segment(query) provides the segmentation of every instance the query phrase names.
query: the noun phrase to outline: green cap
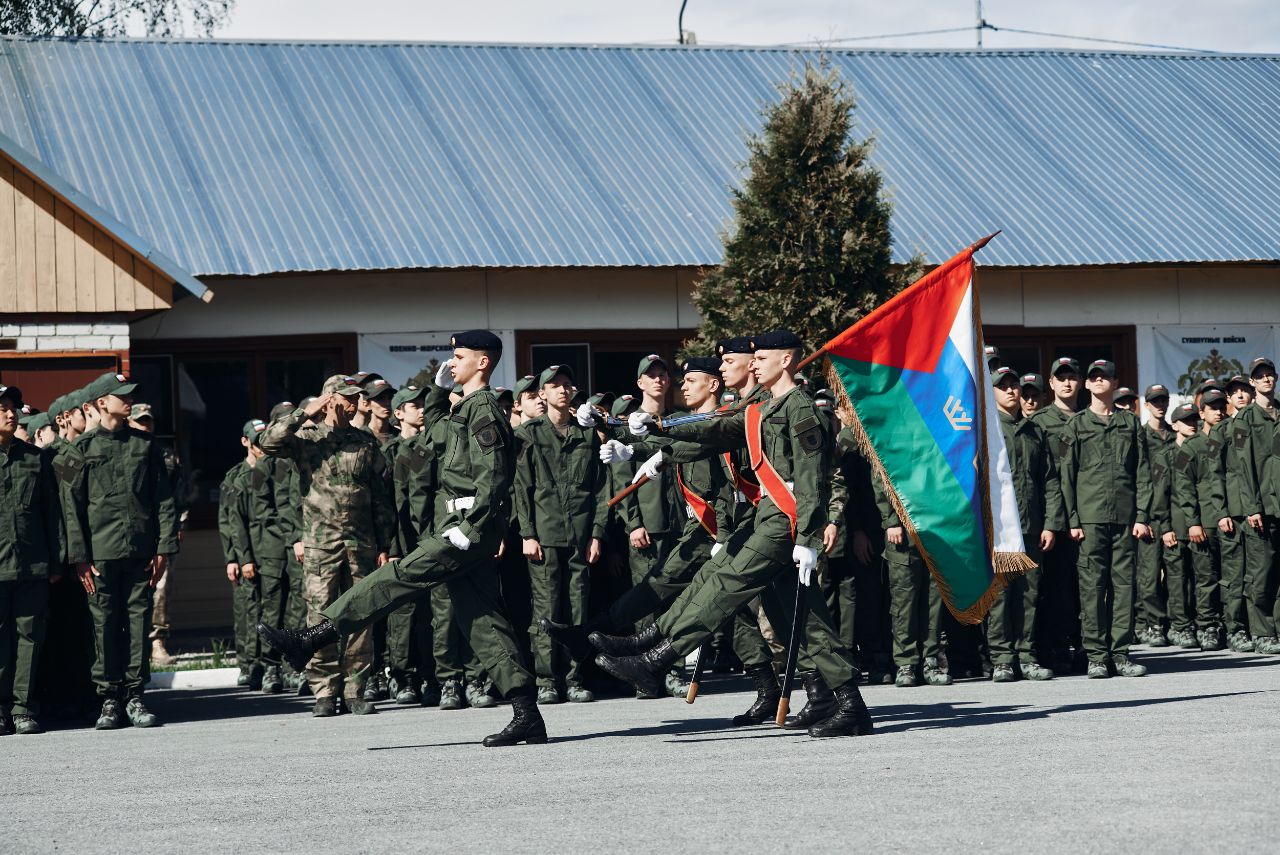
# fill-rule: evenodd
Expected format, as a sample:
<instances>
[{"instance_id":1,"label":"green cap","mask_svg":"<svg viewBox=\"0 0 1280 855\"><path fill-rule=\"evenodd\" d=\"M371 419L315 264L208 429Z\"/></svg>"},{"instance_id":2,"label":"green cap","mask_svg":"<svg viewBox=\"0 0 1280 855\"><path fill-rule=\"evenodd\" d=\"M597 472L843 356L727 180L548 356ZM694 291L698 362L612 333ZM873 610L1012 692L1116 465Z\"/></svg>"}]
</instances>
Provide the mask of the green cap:
<instances>
[{"instance_id":1,"label":"green cap","mask_svg":"<svg viewBox=\"0 0 1280 855\"><path fill-rule=\"evenodd\" d=\"M81 387L65 394L62 399L63 412L82 409L85 403L90 401L88 396L87 387Z\"/></svg>"},{"instance_id":2,"label":"green cap","mask_svg":"<svg viewBox=\"0 0 1280 855\"><path fill-rule=\"evenodd\" d=\"M399 389L392 398L391 406L393 411L400 408L406 403L426 397L427 389L411 384L407 384Z\"/></svg>"},{"instance_id":3,"label":"green cap","mask_svg":"<svg viewBox=\"0 0 1280 855\"><path fill-rule=\"evenodd\" d=\"M991 386L996 388L1005 378L1011 378L1020 386L1020 379L1014 370L1007 366L1001 366L992 371L990 375Z\"/></svg>"},{"instance_id":4,"label":"green cap","mask_svg":"<svg viewBox=\"0 0 1280 855\"><path fill-rule=\"evenodd\" d=\"M360 385L365 397L372 400L388 394L393 394L398 390L379 375L369 375Z\"/></svg>"},{"instance_id":5,"label":"green cap","mask_svg":"<svg viewBox=\"0 0 1280 855\"><path fill-rule=\"evenodd\" d=\"M509 402L514 403L514 395L511 389L504 387L494 387L493 390L496 395L497 400L501 401L505 399Z\"/></svg>"},{"instance_id":6,"label":"green cap","mask_svg":"<svg viewBox=\"0 0 1280 855\"><path fill-rule=\"evenodd\" d=\"M591 396L587 399L587 403L597 407L608 408L612 404L616 397L615 393L609 392L601 392Z\"/></svg>"},{"instance_id":7,"label":"green cap","mask_svg":"<svg viewBox=\"0 0 1280 855\"><path fill-rule=\"evenodd\" d=\"M102 375L88 385L86 389L89 396L88 400L91 402L110 395L121 396L128 395L136 390L137 384L133 382L124 374L110 372Z\"/></svg>"},{"instance_id":8,"label":"green cap","mask_svg":"<svg viewBox=\"0 0 1280 855\"><path fill-rule=\"evenodd\" d=\"M1240 374L1236 374L1227 379L1224 384L1226 391L1230 392L1234 386L1240 386L1248 390L1252 391L1253 387L1250 379Z\"/></svg>"},{"instance_id":9,"label":"green cap","mask_svg":"<svg viewBox=\"0 0 1280 855\"><path fill-rule=\"evenodd\" d=\"M1129 387L1119 387L1116 391L1113 397L1113 401L1120 401L1130 399L1137 400L1137 393Z\"/></svg>"},{"instance_id":10,"label":"green cap","mask_svg":"<svg viewBox=\"0 0 1280 855\"><path fill-rule=\"evenodd\" d=\"M637 378L644 375L656 364L660 365L665 369L669 370L666 362L659 354L649 354L640 360L637 371Z\"/></svg>"},{"instance_id":11,"label":"green cap","mask_svg":"<svg viewBox=\"0 0 1280 855\"><path fill-rule=\"evenodd\" d=\"M563 375L567 377L572 384L575 378L571 365L551 365L542 371L538 377L537 388L540 389L551 381L556 375Z\"/></svg>"},{"instance_id":12,"label":"green cap","mask_svg":"<svg viewBox=\"0 0 1280 855\"><path fill-rule=\"evenodd\" d=\"M154 421L154 417L152 411L152 404L145 403L134 403L131 408L130 418L136 421L144 418L148 418Z\"/></svg>"},{"instance_id":13,"label":"green cap","mask_svg":"<svg viewBox=\"0 0 1280 855\"><path fill-rule=\"evenodd\" d=\"M1050 374L1056 377L1060 371L1069 371L1078 375L1081 374L1080 366L1077 360L1071 357L1057 357L1050 366Z\"/></svg>"},{"instance_id":14,"label":"green cap","mask_svg":"<svg viewBox=\"0 0 1280 855\"><path fill-rule=\"evenodd\" d=\"M1116 368L1113 361L1102 359L1098 359L1090 363L1088 367L1086 377L1090 375L1095 371L1100 372L1106 377L1110 379L1115 379L1116 375Z\"/></svg>"},{"instance_id":15,"label":"green cap","mask_svg":"<svg viewBox=\"0 0 1280 855\"><path fill-rule=\"evenodd\" d=\"M48 412L41 412L30 417L27 423L28 431L34 435L38 431L52 424Z\"/></svg>"},{"instance_id":16,"label":"green cap","mask_svg":"<svg viewBox=\"0 0 1280 855\"><path fill-rule=\"evenodd\" d=\"M615 417L621 417L633 411L639 407L640 401L636 396L628 394L616 398L610 410L611 415Z\"/></svg>"},{"instance_id":17,"label":"green cap","mask_svg":"<svg viewBox=\"0 0 1280 855\"><path fill-rule=\"evenodd\" d=\"M525 375L518 380L513 388L513 395L516 400L522 395L527 392L537 391L536 385L538 377L532 375Z\"/></svg>"},{"instance_id":18,"label":"green cap","mask_svg":"<svg viewBox=\"0 0 1280 855\"><path fill-rule=\"evenodd\" d=\"M1145 389L1144 400L1149 402L1156 399L1163 398L1167 399L1171 396L1168 388L1161 384L1151 384Z\"/></svg>"},{"instance_id":19,"label":"green cap","mask_svg":"<svg viewBox=\"0 0 1280 855\"><path fill-rule=\"evenodd\" d=\"M1172 422L1185 421L1193 421L1199 419L1198 411L1193 403L1188 402L1178 405L1172 412L1170 417Z\"/></svg>"},{"instance_id":20,"label":"green cap","mask_svg":"<svg viewBox=\"0 0 1280 855\"><path fill-rule=\"evenodd\" d=\"M1043 376L1038 373L1032 372L1020 376L1020 387L1025 387L1030 386L1042 394L1045 390L1045 382Z\"/></svg>"},{"instance_id":21,"label":"green cap","mask_svg":"<svg viewBox=\"0 0 1280 855\"><path fill-rule=\"evenodd\" d=\"M1224 402L1226 398L1225 392L1217 388L1210 388L1203 392L1201 396L1201 407L1218 402Z\"/></svg>"},{"instance_id":22,"label":"green cap","mask_svg":"<svg viewBox=\"0 0 1280 855\"><path fill-rule=\"evenodd\" d=\"M266 428L266 424L260 419L250 419L244 424L243 431L243 436L247 439L256 444L261 433Z\"/></svg>"},{"instance_id":23,"label":"green cap","mask_svg":"<svg viewBox=\"0 0 1280 855\"><path fill-rule=\"evenodd\" d=\"M273 406L269 414L268 421L272 422L284 415L289 414L295 411L296 405L290 401L283 401Z\"/></svg>"},{"instance_id":24,"label":"green cap","mask_svg":"<svg viewBox=\"0 0 1280 855\"><path fill-rule=\"evenodd\" d=\"M338 374L330 377L323 384L321 394L336 394L347 397L354 397L360 395L362 390L355 378L347 375Z\"/></svg>"}]
</instances>

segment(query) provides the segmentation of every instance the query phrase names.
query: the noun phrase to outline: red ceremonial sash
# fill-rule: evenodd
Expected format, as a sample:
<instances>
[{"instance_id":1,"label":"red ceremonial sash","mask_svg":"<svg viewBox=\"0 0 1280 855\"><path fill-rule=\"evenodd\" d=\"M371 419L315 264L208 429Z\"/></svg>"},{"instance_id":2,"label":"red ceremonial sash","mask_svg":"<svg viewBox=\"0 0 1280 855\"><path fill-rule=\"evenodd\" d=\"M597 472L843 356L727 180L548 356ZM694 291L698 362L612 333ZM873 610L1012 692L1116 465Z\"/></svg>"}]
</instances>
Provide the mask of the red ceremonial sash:
<instances>
[{"instance_id":1,"label":"red ceremonial sash","mask_svg":"<svg viewBox=\"0 0 1280 855\"><path fill-rule=\"evenodd\" d=\"M726 470L731 479L734 490L744 495L753 505L758 505L760 498L760 492L759 485L743 477L736 466L732 452L724 452L722 456ZM718 412L733 410L733 404L726 404L718 408Z\"/></svg>"},{"instance_id":2,"label":"red ceremonial sash","mask_svg":"<svg viewBox=\"0 0 1280 855\"><path fill-rule=\"evenodd\" d=\"M763 416L761 403L748 405L745 416L745 431L751 465L763 490L775 505L789 518L793 540L795 539L797 526L797 507L794 495L765 455L763 448Z\"/></svg>"},{"instance_id":3,"label":"red ceremonial sash","mask_svg":"<svg viewBox=\"0 0 1280 855\"><path fill-rule=\"evenodd\" d=\"M714 538L717 534L717 527L715 513L711 505L696 493L686 486L683 480L680 465L675 467L677 482L685 500L704 529Z\"/></svg>"}]
</instances>

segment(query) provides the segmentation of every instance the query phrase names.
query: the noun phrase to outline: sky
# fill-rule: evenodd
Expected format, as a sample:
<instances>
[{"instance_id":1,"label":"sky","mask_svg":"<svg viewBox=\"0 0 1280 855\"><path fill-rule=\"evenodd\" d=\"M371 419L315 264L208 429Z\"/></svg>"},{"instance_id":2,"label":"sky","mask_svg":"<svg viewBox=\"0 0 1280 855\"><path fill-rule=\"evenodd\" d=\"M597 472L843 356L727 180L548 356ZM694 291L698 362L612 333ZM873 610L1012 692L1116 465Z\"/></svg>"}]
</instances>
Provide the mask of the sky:
<instances>
[{"instance_id":1,"label":"sky","mask_svg":"<svg viewBox=\"0 0 1280 855\"><path fill-rule=\"evenodd\" d=\"M230 25L217 33L219 38L570 43L676 43L678 0L407 0L237 0ZM976 0L688 0L683 29L694 33L699 44L822 44L855 47L975 47ZM983 0L983 16L993 26L1227 52L1280 53L1280 0ZM1067 47L1123 49L1127 47L985 29L983 38L986 48ZM950 28L968 28L965 32L865 40L861 37Z\"/></svg>"}]
</instances>

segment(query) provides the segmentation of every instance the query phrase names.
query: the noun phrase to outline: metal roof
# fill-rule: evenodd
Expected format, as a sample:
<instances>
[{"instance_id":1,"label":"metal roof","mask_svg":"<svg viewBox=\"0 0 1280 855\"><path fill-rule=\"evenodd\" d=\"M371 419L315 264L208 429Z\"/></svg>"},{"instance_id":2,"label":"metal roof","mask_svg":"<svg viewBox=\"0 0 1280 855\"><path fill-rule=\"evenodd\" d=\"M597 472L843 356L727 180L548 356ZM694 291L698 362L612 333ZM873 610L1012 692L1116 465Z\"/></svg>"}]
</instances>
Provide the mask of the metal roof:
<instances>
[{"instance_id":1,"label":"metal roof","mask_svg":"<svg viewBox=\"0 0 1280 855\"><path fill-rule=\"evenodd\" d=\"M117 218L197 275L379 269L548 266L681 266L717 264L749 133L757 129L777 84L817 54L790 49L750 48L6 39L0 40L0 133L6 134ZM854 133L876 137L875 157L894 205L895 256L941 261L986 233L1005 230L982 254L985 265L1046 266L1280 260L1280 57L1058 51L935 51L833 50L826 53L859 97Z\"/></svg>"},{"instance_id":2,"label":"metal roof","mask_svg":"<svg viewBox=\"0 0 1280 855\"><path fill-rule=\"evenodd\" d=\"M193 295L208 303L213 297L213 292L170 258L152 247L149 243L67 182L6 135L0 133L0 151L23 170L102 229Z\"/></svg>"}]
</instances>

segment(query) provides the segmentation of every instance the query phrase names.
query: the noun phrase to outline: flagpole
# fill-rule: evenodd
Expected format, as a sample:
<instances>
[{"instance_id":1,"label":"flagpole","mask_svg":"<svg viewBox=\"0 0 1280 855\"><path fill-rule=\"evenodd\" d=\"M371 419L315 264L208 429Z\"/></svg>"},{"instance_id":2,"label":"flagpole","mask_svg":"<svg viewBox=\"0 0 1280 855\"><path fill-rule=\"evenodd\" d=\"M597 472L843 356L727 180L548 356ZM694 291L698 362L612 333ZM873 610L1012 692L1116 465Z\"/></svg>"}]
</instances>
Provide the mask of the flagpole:
<instances>
[{"instance_id":1,"label":"flagpole","mask_svg":"<svg viewBox=\"0 0 1280 855\"><path fill-rule=\"evenodd\" d=\"M1002 229L997 231L979 240L950 260L975 253L985 247L993 239L1002 233ZM834 340L808 356L799 363L794 370L798 373L811 363L826 353ZM926 276L935 271L930 271Z\"/></svg>"}]
</instances>

